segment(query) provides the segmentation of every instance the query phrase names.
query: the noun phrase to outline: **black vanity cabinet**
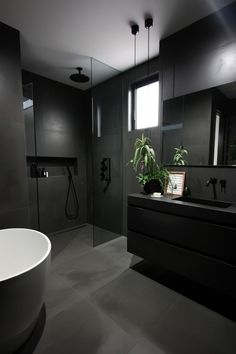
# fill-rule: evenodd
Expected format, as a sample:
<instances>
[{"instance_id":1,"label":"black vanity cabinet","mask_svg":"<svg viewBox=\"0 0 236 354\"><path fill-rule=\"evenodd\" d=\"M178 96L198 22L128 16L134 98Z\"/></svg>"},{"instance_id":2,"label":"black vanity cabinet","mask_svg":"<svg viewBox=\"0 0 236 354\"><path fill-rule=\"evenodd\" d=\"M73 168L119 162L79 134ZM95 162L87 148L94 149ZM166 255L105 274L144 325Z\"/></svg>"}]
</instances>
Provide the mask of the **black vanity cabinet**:
<instances>
[{"instance_id":1,"label":"black vanity cabinet","mask_svg":"<svg viewBox=\"0 0 236 354\"><path fill-rule=\"evenodd\" d=\"M236 208L234 205L224 209L177 201L168 198L153 198L152 197L137 194L128 196L128 251L162 267L186 277L210 288L219 291L232 297L236 298Z\"/></svg>"}]
</instances>

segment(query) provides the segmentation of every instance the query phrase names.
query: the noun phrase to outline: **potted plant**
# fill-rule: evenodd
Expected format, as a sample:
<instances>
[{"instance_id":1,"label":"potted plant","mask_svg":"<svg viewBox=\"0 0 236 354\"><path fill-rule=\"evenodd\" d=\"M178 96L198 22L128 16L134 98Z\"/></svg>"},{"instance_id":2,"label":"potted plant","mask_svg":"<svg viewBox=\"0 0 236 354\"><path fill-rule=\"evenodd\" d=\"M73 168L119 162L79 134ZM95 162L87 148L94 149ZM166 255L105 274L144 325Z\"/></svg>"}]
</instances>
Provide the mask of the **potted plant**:
<instances>
[{"instance_id":1,"label":"potted plant","mask_svg":"<svg viewBox=\"0 0 236 354\"><path fill-rule=\"evenodd\" d=\"M150 139L142 134L141 138L136 138L134 146L134 153L133 157L129 162L132 166L137 175L138 182L143 186L145 192L148 194L155 192L159 192L164 193L164 187L167 182L169 174L168 170L163 166L157 164L156 159L155 152L151 144Z\"/></svg>"}]
</instances>

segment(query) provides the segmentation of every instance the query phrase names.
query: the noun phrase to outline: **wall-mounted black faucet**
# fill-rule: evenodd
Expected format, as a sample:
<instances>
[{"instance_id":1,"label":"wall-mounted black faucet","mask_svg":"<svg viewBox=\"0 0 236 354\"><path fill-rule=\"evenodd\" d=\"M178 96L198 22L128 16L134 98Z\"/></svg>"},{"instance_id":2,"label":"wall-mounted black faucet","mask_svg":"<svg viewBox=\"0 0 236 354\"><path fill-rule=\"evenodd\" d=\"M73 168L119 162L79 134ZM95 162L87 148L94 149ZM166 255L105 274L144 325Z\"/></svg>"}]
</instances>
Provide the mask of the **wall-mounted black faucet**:
<instances>
[{"instance_id":1,"label":"wall-mounted black faucet","mask_svg":"<svg viewBox=\"0 0 236 354\"><path fill-rule=\"evenodd\" d=\"M219 181L221 188L221 192L225 193L226 191L226 181L227 180L223 179Z\"/></svg>"},{"instance_id":2,"label":"wall-mounted black faucet","mask_svg":"<svg viewBox=\"0 0 236 354\"><path fill-rule=\"evenodd\" d=\"M217 179L215 178L210 178L208 181L207 179L206 186L209 186L211 183L213 187L213 197L215 201L217 198L216 189Z\"/></svg>"}]
</instances>

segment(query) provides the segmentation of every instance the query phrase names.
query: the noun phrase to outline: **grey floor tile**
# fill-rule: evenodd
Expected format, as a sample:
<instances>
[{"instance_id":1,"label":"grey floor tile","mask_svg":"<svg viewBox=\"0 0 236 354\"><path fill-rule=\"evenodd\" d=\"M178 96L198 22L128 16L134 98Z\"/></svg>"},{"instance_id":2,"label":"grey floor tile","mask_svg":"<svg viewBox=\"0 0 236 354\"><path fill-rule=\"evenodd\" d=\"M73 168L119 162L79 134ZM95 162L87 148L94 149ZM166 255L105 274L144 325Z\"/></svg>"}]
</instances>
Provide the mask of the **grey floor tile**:
<instances>
[{"instance_id":1,"label":"grey floor tile","mask_svg":"<svg viewBox=\"0 0 236 354\"><path fill-rule=\"evenodd\" d=\"M123 273L113 281L108 284L94 293L91 298L100 308L123 328L131 334L138 336L148 336L149 328L161 318L164 314L179 298L177 294L171 290L145 277L130 269Z\"/></svg>"},{"instance_id":2,"label":"grey floor tile","mask_svg":"<svg viewBox=\"0 0 236 354\"><path fill-rule=\"evenodd\" d=\"M168 353L159 348L155 346L151 343L145 340L144 340L140 342L127 354L167 354L171 353L169 351ZM170 354L175 354L173 353L172 353Z\"/></svg>"},{"instance_id":3,"label":"grey floor tile","mask_svg":"<svg viewBox=\"0 0 236 354\"><path fill-rule=\"evenodd\" d=\"M124 236L120 236L120 237L99 246L96 248L98 249L102 252L103 252L107 253L113 257L114 256L123 256L126 252L128 255L127 248L127 238Z\"/></svg>"},{"instance_id":4,"label":"grey floor tile","mask_svg":"<svg viewBox=\"0 0 236 354\"><path fill-rule=\"evenodd\" d=\"M90 246L93 247L93 226L89 224L75 230L76 234L79 238L79 239L85 243L86 243Z\"/></svg>"},{"instance_id":5,"label":"grey floor tile","mask_svg":"<svg viewBox=\"0 0 236 354\"><path fill-rule=\"evenodd\" d=\"M64 263L59 266L57 270L57 274L67 279L71 286L73 287L83 294L90 294L94 291L103 286L114 279L125 270L129 267L129 261L126 257L117 259L115 259L99 251L99 250L94 249L83 254L77 258L67 259Z\"/></svg>"},{"instance_id":6,"label":"grey floor tile","mask_svg":"<svg viewBox=\"0 0 236 354\"><path fill-rule=\"evenodd\" d=\"M45 301L47 312L47 319L49 319L63 311L68 307L75 302L77 303L84 299L76 290L71 287L67 280L53 273L54 274L49 274L46 290L45 297Z\"/></svg>"},{"instance_id":7,"label":"grey floor tile","mask_svg":"<svg viewBox=\"0 0 236 354\"><path fill-rule=\"evenodd\" d=\"M70 233L63 234L65 239L66 237L67 242L62 243L61 238L56 238L60 235L54 236L54 240L52 244L52 248L58 249L59 247L57 244L58 242L62 249L62 244L64 247L56 256L52 257L51 271L57 273L66 266L63 265L67 262L72 262L76 263L77 259L83 254L93 250L93 248L90 243L89 238L92 235L88 235L84 229L80 229L76 232L73 232L73 238ZM55 254L56 251L51 251Z\"/></svg>"},{"instance_id":8,"label":"grey floor tile","mask_svg":"<svg viewBox=\"0 0 236 354\"><path fill-rule=\"evenodd\" d=\"M117 238L118 237L120 237L120 234L115 233L108 230L106 230L96 226L94 226L93 231L94 242L94 246L96 246L102 244L103 244Z\"/></svg>"},{"instance_id":9,"label":"grey floor tile","mask_svg":"<svg viewBox=\"0 0 236 354\"><path fill-rule=\"evenodd\" d=\"M124 270L130 267L132 263L132 260L133 256L131 253L127 252L127 238L123 236L116 238L116 239L106 243L95 248L99 251L99 252L110 258L112 261L124 266Z\"/></svg>"},{"instance_id":10,"label":"grey floor tile","mask_svg":"<svg viewBox=\"0 0 236 354\"><path fill-rule=\"evenodd\" d=\"M126 238L121 237L102 245L92 248L91 243L91 228L88 227L63 234L53 239L54 254L45 297L47 308L47 320L44 332L35 354L158 354L236 354L236 324L196 303L153 281L129 268L137 258L126 252Z\"/></svg>"},{"instance_id":11,"label":"grey floor tile","mask_svg":"<svg viewBox=\"0 0 236 354\"><path fill-rule=\"evenodd\" d=\"M92 248L92 244L93 232L91 225L87 225L82 227L65 232L61 233L58 233L50 236L50 240L52 245L52 259L56 258L61 253L74 241L72 240L77 240L82 244L86 244Z\"/></svg>"},{"instance_id":12,"label":"grey floor tile","mask_svg":"<svg viewBox=\"0 0 236 354\"><path fill-rule=\"evenodd\" d=\"M99 252L103 252L114 260L119 260L120 258L123 263L125 258L126 259L128 263L127 262L128 267L132 266L137 263L143 260L139 257L127 252L127 237L123 236L120 236L120 237L113 240L102 245L98 246Z\"/></svg>"},{"instance_id":13,"label":"grey floor tile","mask_svg":"<svg viewBox=\"0 0 236 354\"><path fill-rule=\"evenodd\" d=\"M51 257L53 261L67 246L68 246L75 236L72 234L68 232L67 234L66 232L66 236L65 238L65 233L61 233L54 235L50 236L51 246Z\"/></svg>"},{"instance_id":14,"label":"grey floor tile","mask_svg":"<svg viewBox=\"0 0 236 354\"><path fill-rule=\"evenodd\" d=\"M186 298L182 297L182 299L172 307L168 313L154 326L150 332L150 337L155 345L162 347L167 353L182 354L236 354L236 323Z\"/></svg>"},{"instance_id":15,"label":"grey floor tile","mask_svg":"<svg viewBox=\"0 0 236 354\"><path fill-rule=\"evenodd\" d=\"M81 239L76 238L72 240L63 251L57 256L52 264L53 267L58 266L58 268L61 263L65 263L68 260L75 259L79 257L79 256L87 252L92 250L92 247L85 243L80 240Z\"/></svg>"},{"instance_id":16,"label":"grey floor tile","mask_svg":"<svg viewBox=\"0 0 236 354\"><path fill-rule=\"evenodd\" d=\"M127 252L127 237L123 236L121 236L117 238L116 239L101 245L96 248L101 252L103 252L107 255L116 260L120 258L124 259L125 257L128 261L128 265L129 267L143 260L139 257Z\"/></svg>"},{"instance_id":17,"label":"grey floor tile","mask_svg":"<svg viewBox=\"0 0 236 354\"><path fill-rule=\"evenodd\" d=\"M126 354L136 345L136 341L88 301L82 301L84 302L75 303L56 316L51 319L47 322L45 330L40 342L34 354Z\"/></svg>"}]
</instances>

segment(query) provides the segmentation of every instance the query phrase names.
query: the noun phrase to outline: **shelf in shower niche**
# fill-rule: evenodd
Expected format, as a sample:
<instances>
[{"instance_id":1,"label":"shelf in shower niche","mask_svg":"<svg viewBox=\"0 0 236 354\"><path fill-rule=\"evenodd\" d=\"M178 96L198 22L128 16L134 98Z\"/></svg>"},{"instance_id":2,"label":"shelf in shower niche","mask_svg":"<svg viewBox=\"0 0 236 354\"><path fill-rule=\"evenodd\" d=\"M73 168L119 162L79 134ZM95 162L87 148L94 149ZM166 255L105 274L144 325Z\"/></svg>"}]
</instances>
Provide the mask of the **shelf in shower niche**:
<instances>
[{"instance_id":1,"label":"shelf in shower niche","mask_svg":"<svg viewBox=\"0 0 236 354\"><path fill-rule=\"evenodd\" d=\"M40 174L44 168L47 173L49 178L53 176L67 176L68 174L67 166L69 167L71 172L73 176L77 176L78 174L78 169L77 158L71 157L61 157L39 156L26 156L27 164L27 173L28 177L35 178L36 178L36 173L38 178L43 178L45 177L40 177L38 172L40 169Z\"/></svg>"}]
</instances>

